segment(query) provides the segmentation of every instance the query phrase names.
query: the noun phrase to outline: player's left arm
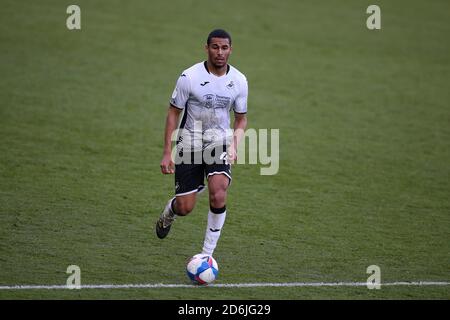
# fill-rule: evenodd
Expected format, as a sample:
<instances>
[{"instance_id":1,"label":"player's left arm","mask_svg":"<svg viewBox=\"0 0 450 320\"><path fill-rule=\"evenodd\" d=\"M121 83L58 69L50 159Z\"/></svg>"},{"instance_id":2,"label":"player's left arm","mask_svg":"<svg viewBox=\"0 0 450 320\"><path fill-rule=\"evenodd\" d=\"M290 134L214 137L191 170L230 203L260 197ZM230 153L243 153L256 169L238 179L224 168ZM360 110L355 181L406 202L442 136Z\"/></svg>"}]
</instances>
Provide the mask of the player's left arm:
<instances>
[{"instance_id":1,"label":"player's left arm","mask_svg":"<svg viewBox=\"0 0 450 320\"><path fill-rule=\"evenodd\" d=\"M247 109L248 87L247 79L244 77L240 84L240 91L239 95L236 99L234 105L234 125L233 138L231 142L230 146L228 150L228 161L233 164L237 159L237 153L238 145L244 135L245 130L247 125L247 115L246 117Z\"/></svg>"},{"instance_id":2,"label":"player's left arm","mask_svg":"<svg viewBox=\"0 0 450 320\"><path fill-rule=\"evenodd\" d=\"M247 124L247 118L246 113L236 113L235 111L234 118L235 116L234 122L233 139L228 150L228 160L230 163L234 163L237 159L237 150L239 143L244 135Z\"/></svg>"}]
</instances>

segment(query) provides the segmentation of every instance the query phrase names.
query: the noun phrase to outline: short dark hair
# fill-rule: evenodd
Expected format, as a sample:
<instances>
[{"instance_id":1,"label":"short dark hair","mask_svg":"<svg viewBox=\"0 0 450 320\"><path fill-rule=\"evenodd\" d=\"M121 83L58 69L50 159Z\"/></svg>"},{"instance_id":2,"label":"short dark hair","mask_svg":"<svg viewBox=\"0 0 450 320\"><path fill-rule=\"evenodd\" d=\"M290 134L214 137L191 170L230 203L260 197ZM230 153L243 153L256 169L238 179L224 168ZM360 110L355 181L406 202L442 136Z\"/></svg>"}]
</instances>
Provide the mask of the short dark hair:
<instances>
[{"instance_id":1,"label":"short dark hair","mask_svg":"<svg viewBox=\"0 0 450 320\"><path fill-rule=\"evenodd\" d=\"M221 38L228 39L229 41L230 46L231 44L231 37L229 33L222 29L216 29L212 31L211 31L207 39L207 44L208 46L211 42L211 39L214 38Z\"/></svg>"}]
</instances>

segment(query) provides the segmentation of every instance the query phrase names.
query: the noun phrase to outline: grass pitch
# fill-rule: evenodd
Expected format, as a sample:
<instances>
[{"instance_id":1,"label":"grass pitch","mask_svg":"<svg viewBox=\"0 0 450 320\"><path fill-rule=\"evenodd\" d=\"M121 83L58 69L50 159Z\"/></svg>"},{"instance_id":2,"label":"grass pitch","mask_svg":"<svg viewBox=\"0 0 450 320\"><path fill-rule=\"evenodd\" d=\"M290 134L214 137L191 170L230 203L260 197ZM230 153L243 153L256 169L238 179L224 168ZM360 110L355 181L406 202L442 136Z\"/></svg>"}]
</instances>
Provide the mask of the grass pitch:
<instances>
[{"instance_id":1,"label":"grass pitch","mask_svg":"<svg viewBox=\"0 0 450 320\"><path fill-rule=\"evenodd\" d=\"M228 216L215 255L220 267L218 283L366 281L368 265L379 265L382 282L407 281L449 281L450 241L450 110L450 42L449 2L445 1L380 1L382 28L373 32L366 28L368 1L225 1L76 1L81 9L81 31L68 31L66 25L68 1L13 1L2 1L0 39L0 285L65 285L67 265L80 265L82 284L167 283L189 284L184 271L185 260L201 250L206 222L207 199L203 196L192 214L175 222L169 237L162 241L156 238L153 225L173 190L173 176L163 176L158 168L162 153L164 120L170 95L180 71L205 58L203 47L208 31L221 26L232 33L234 50L229 62L246 74L249 81L249 128L280 129L280 171L274 176L259 176L260 165L238 165L233 168L233 183L229 191ZM226 288L34 290L0 290L0 299L337 299L450 299L450 286L410 287L401 286L370 290L364 287L282 288Z\"/></svg>"}]
</instances>

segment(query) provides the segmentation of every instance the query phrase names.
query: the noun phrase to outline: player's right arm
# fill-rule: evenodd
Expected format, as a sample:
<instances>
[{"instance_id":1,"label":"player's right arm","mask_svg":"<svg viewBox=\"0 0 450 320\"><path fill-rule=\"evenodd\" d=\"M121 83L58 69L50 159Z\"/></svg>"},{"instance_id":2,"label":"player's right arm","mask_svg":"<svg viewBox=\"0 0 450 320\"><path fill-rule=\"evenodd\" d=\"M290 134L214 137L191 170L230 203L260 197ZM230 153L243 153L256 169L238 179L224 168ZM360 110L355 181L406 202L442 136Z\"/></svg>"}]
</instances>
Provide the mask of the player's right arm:
<instances>
[{"instance_id":1,"label":"player's right arm","mask_svg":"<svg viewBox=\"0 0 450 320\"><path fill-rule=\"evenodd\" d=\"M161 170L163 174L170 174L174 173L174 163L172 157L172 133L176 130L178 123L179 117L182 111L182 110L172 106L169 106L168 113L167 113L165 129L164 140L164 144L163 157L160 166L161 166Z\"/></svg>"},{"instance_id":2,"label":"player's right arm","mask_svg":"<svg viewBox=\"0 0 450 320\"><path fill-rule=\"evenodd\" d=\"M170 105L167 113L164 137L164 144L163 157L160 166L163 174L171 174L175 172L175 166L172 157L172 136L176 129L177 129L179 117L185 106L189 97L190 85L187 75L183 73L179 77L175 88L172 94L170 101Z\"/></svg>"}]
</instances>

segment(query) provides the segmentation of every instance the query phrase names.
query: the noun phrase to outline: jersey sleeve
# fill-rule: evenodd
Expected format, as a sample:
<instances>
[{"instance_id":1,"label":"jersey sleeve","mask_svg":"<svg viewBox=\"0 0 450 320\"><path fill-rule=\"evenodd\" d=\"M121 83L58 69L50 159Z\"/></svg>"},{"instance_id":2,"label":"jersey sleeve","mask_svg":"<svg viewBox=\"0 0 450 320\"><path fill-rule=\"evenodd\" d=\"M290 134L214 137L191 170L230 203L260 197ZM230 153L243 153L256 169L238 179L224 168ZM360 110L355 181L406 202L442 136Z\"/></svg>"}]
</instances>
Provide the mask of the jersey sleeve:
<instances>
[{"instance_id":1,"label":"jersey sleeve","mask_svg":"<svg viewBox=\"0 0 450 320\"><path fill-rule=\"evenodd\" d=\"M234 106L233 110L237 113L247 113L247 105L248 89L248 85L247 80L245 77L240 85L240 87L239 94L235 100Z\"/></svg>"},{"instance_id":2,"label":"jersey sleeve","mask_svg":"<svg viewBox=\"0 0 450 320\"><path fill-rule=\"evenodd\" d=\"M183 73L184 74L181 74L177 81L176 86L173 92L170 100L170 104L175 107L179 109L184 109L187 101L189 97L190 88L190 84L189 79L187 75Z\"/></svg>"}]
</instances>

